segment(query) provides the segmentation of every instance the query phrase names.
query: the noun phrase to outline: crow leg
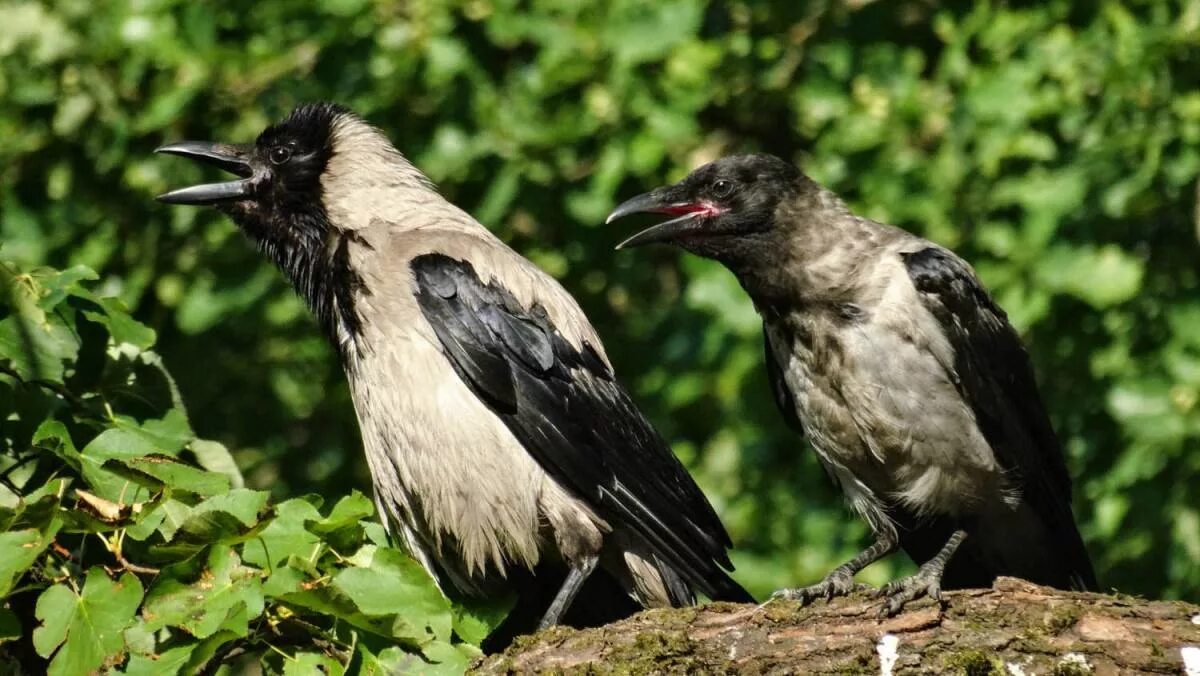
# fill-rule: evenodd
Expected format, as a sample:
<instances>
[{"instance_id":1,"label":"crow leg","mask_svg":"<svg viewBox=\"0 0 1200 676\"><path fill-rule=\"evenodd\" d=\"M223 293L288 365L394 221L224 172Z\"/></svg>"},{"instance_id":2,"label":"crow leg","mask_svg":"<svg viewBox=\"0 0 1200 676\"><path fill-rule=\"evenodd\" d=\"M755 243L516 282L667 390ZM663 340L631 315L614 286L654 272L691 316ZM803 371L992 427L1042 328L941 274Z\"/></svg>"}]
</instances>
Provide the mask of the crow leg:
<instances>
[{"instance_id":1,"label":"crow leg","mask_svg":"<svg viewBox=\"0 0 1200 676\"><path fill-rule=\"evenodd\" d=\"M896 615L907 603L926 595L937 602L941 600L941 581L946 565L967 535L966 531L961 529L955 531L937 555L922 565L914 575L896 580L884 586L879 592L879 596L887 598L879 614L882 618Z\"/></svg>"},{"instance_id":2,"label":"crow leg","mask_svg":"<svg viewBox=\"0 0 1200 676\"><path fill-rule=\"evenodd\" d=\"M597 565L598 557L592 556L584 558L579 564L572 564L566 578L551 604L543 616L537 629L541 630L558 624L562 616L567 610L585 582Z\"/></svg>"},{"instance_id":3,"label":"crow leg","mask_svg":"<svg viewBox=\"0 0 1200 676\"><path fill-rule=\"evenodd\" d=\"M893 533L878 534L874 543L852 559L834 569L819 583L806 587L794 589L782 589L772 594L771 599L799 600L805 605L818 598L830 599L868 588L867 585L855 583L852 578L862 569L896 551L899 546L898 537Z\"/></svg>"}]
</instances>

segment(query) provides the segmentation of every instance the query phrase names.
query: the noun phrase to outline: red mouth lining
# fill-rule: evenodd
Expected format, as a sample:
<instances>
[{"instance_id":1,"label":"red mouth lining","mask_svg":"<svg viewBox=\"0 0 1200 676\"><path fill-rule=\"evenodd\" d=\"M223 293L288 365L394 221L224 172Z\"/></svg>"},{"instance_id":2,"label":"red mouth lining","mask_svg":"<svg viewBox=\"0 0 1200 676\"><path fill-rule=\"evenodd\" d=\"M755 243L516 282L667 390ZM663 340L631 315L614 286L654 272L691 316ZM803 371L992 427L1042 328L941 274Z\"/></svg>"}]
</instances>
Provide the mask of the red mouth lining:
<instances>
[{"instance_id":1,"label":"red mouth lining","mask_svg":"<svg viewBox=\"0 0 1200 676\"><path fill-rule=\"evenodd\" d=\"M699 203L697 204L679 204L662 207L654 210L656 212L674 216L690 214L702 214L706 216L714 216L720 214L723 210L715 204Z\"/></svg>"}]
</instances>

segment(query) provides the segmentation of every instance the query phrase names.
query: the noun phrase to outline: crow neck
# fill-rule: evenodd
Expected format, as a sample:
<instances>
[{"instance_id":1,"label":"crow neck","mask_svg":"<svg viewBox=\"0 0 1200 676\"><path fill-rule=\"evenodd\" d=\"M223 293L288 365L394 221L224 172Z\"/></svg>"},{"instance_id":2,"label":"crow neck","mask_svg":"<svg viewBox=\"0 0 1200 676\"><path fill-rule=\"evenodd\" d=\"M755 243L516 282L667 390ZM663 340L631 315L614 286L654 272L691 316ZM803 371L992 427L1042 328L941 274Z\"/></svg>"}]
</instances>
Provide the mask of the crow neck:
<instances>
[{"instance_id":1,"label":"crow neck","mask_svg":"<svg viewBox=\"0 0 1200 676\"><path fill-rule=\"evenodd\" d=\"M352 243L369 246L351 230L341 230L332 224L320 207L273 218L263 218L248 214L231 213L232 217L263 253L276 264L315 316L329 339L343 357L353 341L362 331L361 321L355 309L355 296L366 291L362 278L350 264L349 248Z\"/></svg>"},{"instance_id":2,"label":"crow neck","mask_svg":"<svg viewBox=\"0 0 1200 676\"><path fill-rule=\"evenodd\" d=\"M851 214L842 201L825 189L820 189L783 202L776 209L773 228L747 238L720 259L730 268L764 316L777 316L785 313L857 302L864 288L859 272L880 234L870 223Z\"/></svg>"}]
</instances>

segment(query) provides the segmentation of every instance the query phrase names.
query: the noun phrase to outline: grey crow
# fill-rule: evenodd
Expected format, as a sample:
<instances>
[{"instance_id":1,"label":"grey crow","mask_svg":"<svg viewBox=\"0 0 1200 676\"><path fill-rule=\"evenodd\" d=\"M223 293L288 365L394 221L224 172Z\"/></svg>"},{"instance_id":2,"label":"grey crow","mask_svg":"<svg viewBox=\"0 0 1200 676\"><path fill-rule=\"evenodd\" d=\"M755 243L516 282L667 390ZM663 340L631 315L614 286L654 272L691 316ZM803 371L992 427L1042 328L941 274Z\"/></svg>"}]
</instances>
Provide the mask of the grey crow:
<instances>
[{"instance_id":1,"label":"grey crow","mask_svg":"<svg viewBox=\"0 0 1200 676\"><path fill-rule=\"evenodd\" d=\"M948 250L898 228L853 215L840 198L776 156L748 155L724 158L695 170L679 183L627 200L610 215L608 221L642 211L674 216L625 240L618 249L662 241L722 263L735 274L764 321L767 370L774 398L789 424L809 439L826 471L874 532L875 543L814 586L777 592L776 596L804 601L849 593L856 572L902 547L920 566L917 574L885 585L883 614L893 614L922 594L938 599L941 589L988 586L997 575L1009 575L1060 588L1093 589L1098 585L1071 510L1071 484L1061 447L1041 402L1029 359L1015 331L966 262Z\"/></svg>"},{"instance_id":2,"label":"grey crow","mask_svg":"<svg viewBox=\"0 0 1200 676\"><path fill-rule=\"evenodd\" d=\"M480 598L516 591L519 603L508 624L509 635L562 621L578 625L602 624L645 607L691 605L697 592L714 599L746 601L751 597L727 575L729 538L709 502L618 381L598 336L573 298L559 284L453 204L376 129L342 106L322 103L300 106L248 145L184 141L157 149L217 166L237 176L237 180L178 189L157 198L169 204L214 205L232 219L282 272L308 305L340 355L350 385L381 518L446 590Z\"/></svg>"}]
</instances>

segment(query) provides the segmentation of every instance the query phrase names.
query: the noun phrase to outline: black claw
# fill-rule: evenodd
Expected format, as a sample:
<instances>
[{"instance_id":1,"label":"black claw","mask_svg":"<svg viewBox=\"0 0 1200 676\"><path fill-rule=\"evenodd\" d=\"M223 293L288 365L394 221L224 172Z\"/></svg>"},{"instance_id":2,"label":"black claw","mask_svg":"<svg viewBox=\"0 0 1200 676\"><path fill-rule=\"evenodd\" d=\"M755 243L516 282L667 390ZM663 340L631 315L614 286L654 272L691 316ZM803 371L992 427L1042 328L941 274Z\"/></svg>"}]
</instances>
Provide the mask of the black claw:
<instances>
[{"instance_id":1,"label":"black claw","mask_svg":"<svg viewBox=\"0 0 1200 676\"><path fill-rule=\"evenodd\" d=\"M791 590L781 590L772 595L773 599L780 598L799 601L801 605L805 606L819 599L823 598L828 602L839 596L846 596L858 590L864 586L854 583L852 578L844 580L842 575L831 574L818 583L807 587Z\"/></svg>"},{"instance_id":2,"label":"black claw","mask_svg":"<svg viewBox=\"0 0 1200 676\"><path fill-rule=\"evenodd\" d=\"M915 575L888 583L880 592L879 596L887 598L879 614L880 618L893 616L899 613L905 605L924 596L940 603L942 599L940 584L940 575L927 571L920 571Z\"/></svg>"}]
</instances>

